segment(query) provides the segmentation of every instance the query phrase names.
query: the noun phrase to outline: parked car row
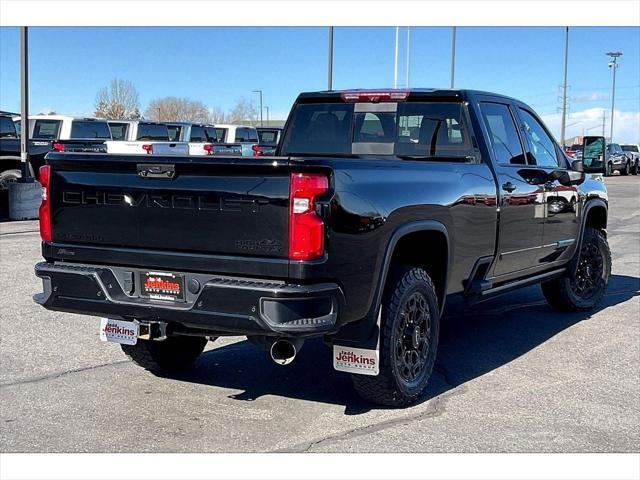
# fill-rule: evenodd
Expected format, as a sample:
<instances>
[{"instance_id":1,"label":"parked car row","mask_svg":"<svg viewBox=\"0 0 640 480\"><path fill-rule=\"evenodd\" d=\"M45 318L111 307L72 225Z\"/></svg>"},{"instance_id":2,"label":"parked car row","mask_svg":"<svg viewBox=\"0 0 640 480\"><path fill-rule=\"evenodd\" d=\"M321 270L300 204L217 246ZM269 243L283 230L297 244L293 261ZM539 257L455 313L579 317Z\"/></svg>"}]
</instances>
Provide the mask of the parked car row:
<instances>
[{"instance_id":1,"label":"parked car row","mask_svg":"<svg viewBox=\"0 0 640 480\"><path fill-rule=\"evenodd\" d=\"M565 148L565 152L568 157L578 160L583 160L585 171L596 173L601 173L607 176L612 175L615 171L619 171L621 175L627 175L631 174L636 175L640 172L640 145L636 144L627 144L621 145L617 143L608 143L604 136L584 136L582 144L574 144Z\"/></svg>"},{"instance_id":2,"label":"parked car row","mask_svg":"<svg viewBox=\"0 0 640 480\"><path fill-rule=\"evenodd\" d=\"M29 117L29 155L31 175L35 176L49 151L153 155L184 155L203 156L212 155L257 156L274 154L280 135L280 128L257 128L252 126L225 124L212 125L192 122L155 122L144 120L111 120L61 115L37 115ZM10 182L20 178L20 143L19 136L21 125L20 115L8 112L0 112L1 125L0 170L0 191L6 191Z\"/></svg>"}]
</instances>

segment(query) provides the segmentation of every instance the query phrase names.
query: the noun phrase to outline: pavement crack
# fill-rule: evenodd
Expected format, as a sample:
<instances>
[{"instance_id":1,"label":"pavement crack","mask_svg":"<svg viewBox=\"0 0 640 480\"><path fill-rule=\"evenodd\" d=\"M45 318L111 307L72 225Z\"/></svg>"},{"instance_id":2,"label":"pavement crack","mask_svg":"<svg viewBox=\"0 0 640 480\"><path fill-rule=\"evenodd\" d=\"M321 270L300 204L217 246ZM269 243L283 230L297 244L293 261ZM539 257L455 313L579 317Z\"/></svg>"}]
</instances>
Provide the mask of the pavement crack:
<instances>
[{"instance_id":1,"label":"pavement crack","mask_svg":"<svg viewBox=\"0 0 640 480\"><path fill-rule=\"evenodd\" d=\"M275 450L276 453L309 453L319 445L332 444L366 435L375 433L395 427L408 425L414 422L419 422L426 419L438 417L444 413L447 401L452 397L464 393L467 389L464 386L456 391L451 390L432 399L425 410L415 414L391 419L370 425L358 427L342 432L309 442L306 442L289 447Z\"/></svg>"},{"instance_id":2,"label":"pavement crack","mask_svg":"<svg viewBox=\"0 0 640 480\"><path fill-rule=\"evenodd\" d=\"M120 361L102 364L86 367L79 368L47 375L10 382L0 384L0 388L8 387L12 386L36 383L60 378L71 374L84 372L106 367L130 363L129 359Z\"/></svg>"}]
</instances>

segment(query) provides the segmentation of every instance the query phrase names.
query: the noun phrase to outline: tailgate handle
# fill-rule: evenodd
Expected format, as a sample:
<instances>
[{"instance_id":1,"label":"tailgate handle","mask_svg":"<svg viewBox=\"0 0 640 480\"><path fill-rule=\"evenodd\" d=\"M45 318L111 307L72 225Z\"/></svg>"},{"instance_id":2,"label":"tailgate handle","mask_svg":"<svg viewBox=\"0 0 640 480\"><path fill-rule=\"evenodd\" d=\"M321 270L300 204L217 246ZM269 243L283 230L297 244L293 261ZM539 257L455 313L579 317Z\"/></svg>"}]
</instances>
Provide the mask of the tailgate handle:
<instances>
[{"instance_id":1,"label":"tailgate handle","mask_svg":"<svg viewBox=\"0 0 640 480\"><path fill-rule=\"evenodd\" d=\"M159 179L157 178L168 179L173 179L175 175L175 165L157 164L138 164L137 167L138 171L138 175L144 178Z\"/></svg>"}]
</instances>

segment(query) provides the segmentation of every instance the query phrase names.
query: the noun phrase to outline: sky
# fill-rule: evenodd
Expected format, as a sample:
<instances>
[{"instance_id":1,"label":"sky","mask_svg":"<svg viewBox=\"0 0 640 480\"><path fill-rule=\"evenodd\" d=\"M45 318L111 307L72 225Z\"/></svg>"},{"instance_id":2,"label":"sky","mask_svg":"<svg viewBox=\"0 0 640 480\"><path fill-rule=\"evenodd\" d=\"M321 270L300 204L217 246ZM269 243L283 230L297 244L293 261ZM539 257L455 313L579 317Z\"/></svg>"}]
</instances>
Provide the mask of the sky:
<instances>
[{"instance_id":1,"label":"sky","mask_svg":"<svg viewBox=\"0 0 640 480\"><path fill-rule=\"evenodd\" d=\"M257 103L258 97L252 90L262 89L264 105L270 106L270 119L285 119L298 92L327 89L327 27L35 27L30 29L30 114L53 110L63 114L92 115L97 91L116 77L130 80L138 90L143 111L151 100L166 96L190 97L209 106L230 109L242 96ZM455 86L507 94L528 103L540 114L558 139L560 126L560 86L563 80L564 27L457 27ZM567 137L584 133L600 134L604 110L608 136L611 104L612 71L605 53L614 50L623 51L616 78L615 142L640 142L640 27L571 27L569 35L569 110ZM395 27L336 27L334 31L334 89L392 87L394 82L394 49ZM452 29L448 27L410 27L409 87L449 87L450 78ZM0 110L19 111L19 53L18 28L0 26ZM398 86L406 87L406 27L400 27Z\"/></svg>"}]
</instances>

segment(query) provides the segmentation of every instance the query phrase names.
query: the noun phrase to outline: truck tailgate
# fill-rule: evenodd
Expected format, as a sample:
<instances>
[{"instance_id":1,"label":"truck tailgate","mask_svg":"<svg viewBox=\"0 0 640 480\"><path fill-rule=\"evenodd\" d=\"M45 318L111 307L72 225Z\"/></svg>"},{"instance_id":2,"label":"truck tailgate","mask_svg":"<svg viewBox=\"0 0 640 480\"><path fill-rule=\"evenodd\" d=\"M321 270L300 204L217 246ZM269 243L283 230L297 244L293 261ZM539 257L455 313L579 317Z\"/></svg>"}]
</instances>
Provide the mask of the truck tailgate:
<instances>
[{"instance_id":1,"label":"truck tailgate","mask_svg":"<svg viewBox=\"0 0 640 480\"><path fill-rule=\"evenodd\" d=\"M120 247L130 249L170 251L176 253L251 256L286 258L288 247L288 205L290 177L288 159L233 157L187 157L80 154L49 154L48 161L51 166L51 183L50 190L52 225L52 243L88 246Z\"/></svg>"}]
</instances>

